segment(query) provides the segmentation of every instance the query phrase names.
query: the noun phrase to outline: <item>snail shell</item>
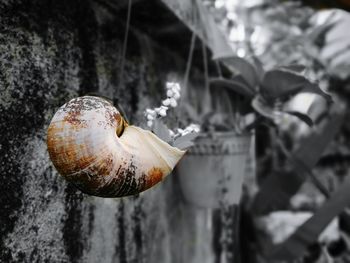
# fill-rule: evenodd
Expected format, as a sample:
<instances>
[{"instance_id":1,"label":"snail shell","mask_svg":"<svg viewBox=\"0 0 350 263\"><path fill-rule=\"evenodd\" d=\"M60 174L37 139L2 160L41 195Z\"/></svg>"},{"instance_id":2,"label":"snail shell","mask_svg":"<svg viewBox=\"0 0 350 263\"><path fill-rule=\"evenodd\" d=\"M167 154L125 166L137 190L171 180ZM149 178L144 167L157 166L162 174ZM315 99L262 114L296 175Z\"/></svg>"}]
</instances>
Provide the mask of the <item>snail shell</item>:
<instances>
[{"instance_id":1,"label":"snail shell","mask_svg":"<svg viewBox=\"0 0 350 263\"><path fill-rule=\"evenodd\" d=\"M89 96L76 98L63 105L54 116L48 128L47 143L49 155L55 167L62 176L82 191L88 194L103 197L120 197L140 193L160 182L165 176L169 174L185 152L169 145L150 132L135 126L129 126L117 109L106 100L99 97Z\"/></svg>"}]
</instances>

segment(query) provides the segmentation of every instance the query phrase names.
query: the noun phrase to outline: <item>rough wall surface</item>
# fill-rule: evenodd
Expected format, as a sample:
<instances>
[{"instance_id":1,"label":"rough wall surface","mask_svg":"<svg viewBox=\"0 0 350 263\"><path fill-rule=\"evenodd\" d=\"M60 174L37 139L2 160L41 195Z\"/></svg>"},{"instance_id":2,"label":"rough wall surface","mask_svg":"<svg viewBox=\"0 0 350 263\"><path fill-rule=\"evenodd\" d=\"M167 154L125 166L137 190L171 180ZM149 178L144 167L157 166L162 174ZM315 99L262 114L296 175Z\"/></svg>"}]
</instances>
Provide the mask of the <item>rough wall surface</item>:
<instances>
[{"instance_id":1,"label":"rough wall surface","mask_svg":"<svg viewBox=\"0 0 350 263\"><path fill-rule=\"evenodd\" d=\"M73 97L93 92L109 97L122 106L131 121L141 123L144 109L161 101L165 80L182 79L185 62L165 48L159 46L141 32L131 30L125 67L124 83L120 83L120 66L125 17L116 17L94 2L79 0L70 1L26 0L2 0L0 4L0 178L0 262L114 262L127 263L150 262L154 263L181 262L203 262L204 257L214 263L212 247L221 250L216 244L212 244L212 233L198 235L194 226L206 225L207 211L198 212L183 205L176 180L172 175L161 184L139 196L120 199L105 199L84 195L68 184L59 176L49 160L46 145L46 131L50 120L57 108ZM207 238L203 250L193 254L196 259L184 258L182 251L196 249L190 245L200 241L197 237Z\"/></svg>"}]
</instances>

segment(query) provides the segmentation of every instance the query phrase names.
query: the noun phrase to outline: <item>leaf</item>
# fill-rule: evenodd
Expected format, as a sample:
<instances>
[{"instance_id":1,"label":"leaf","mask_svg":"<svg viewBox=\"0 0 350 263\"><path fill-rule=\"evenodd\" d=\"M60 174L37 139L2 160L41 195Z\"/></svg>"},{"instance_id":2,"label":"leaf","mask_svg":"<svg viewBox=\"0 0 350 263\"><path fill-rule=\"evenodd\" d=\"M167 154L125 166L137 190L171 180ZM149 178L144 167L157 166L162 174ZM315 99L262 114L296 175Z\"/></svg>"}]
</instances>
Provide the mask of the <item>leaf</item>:
<instances>
[{"instance_id":1,"label":"leaf","mask_svg":"<svg viewBox=\"0 0 350 263\"><path fill-rule=\"evenodd\" d=\"M309 126L311 127L313 126L313 122L311 118L307 115L300 112L294 111L282 111L288 114L292 115L296 117L305 123Z\"/></svg>"},{"instance_id":2,"label":"leaf","mask_svg":"<svg viewBox=\"0 0 350 263\"><path fill-rule=\"evenodd\" d=\"M219 77L221 78L211 78L210 80L210 84L211 88L225 88L225 89L233 91L245 96L250 97L250 98L254 96L254 94L244 81L234 80L226 79Z\"/></svg>"},{"instance_id":3,"label":"leaf","mask_svg":"<svg viewBox=\"0 0 350 263\"><path fill-rule=\"evenodd\" d=\"M327 33L332 29L333 29L337 22L333 22L324 24L318 26L309 33L307 39L311 42L315 44L320 47L324 46L325 42L325 38Z\"/></svg>"},{"instance_id":4,"label":"leaf","mask_svg":"<svg viewBox=\"0 0 350 263\"><path fill-rule=\"evenodd\" d=\"M258 80L259 84L262 80L265 73L264 68L262 63L257 57L253 56L252 55L251 59L255 67L258 78Z\"/></svg>"},{"instance_id":5,"label":"leaf","mask_svg":"<svg viewBox=\"0 0 350 263\"><path fill-rule=\"evenodd\" d=\"M300 112L294 111L277 111L271 106L260 96L256 96L253 100L252 102L252 106L257 112L263 116L272 120L275 120L278 115L278 113L284 113L295 116L296 117L305 123L309 126L313 126L313 122L311 118L307 115Z\"/></svg>"},{"instance_id":6,"label":"leaf","mask_svg":"<svg viewBox=\"0 0 350 263\"><path fill-rule=\"evenodd\" d=\"M172 141L172 137L171 136L168 128L164 123L157 119L157 120L154 121L153 131L159 138L168 143Z\"/></svg>"},{"instance_id":7,"label":"leaf","mask_svg":"<svg viewBox=\"0 0 350 263\"><path fill-rule=\"evenodd\" d=\"M269 100L274 100L278 98L285 98L298 93L306 82L305 78L301 76L287 71L275 69L267 72L264 77L261 88L261 94Z\"/></svg>"},{"instance_id":8,"label":"leaf","mask_svg":"<svg viewBox=\"0 0 350 263\"><path fill-rule=\"evenodd\" d=\"M267 118L274 120L275 116L275 112L272 106L268 105L264 98L259 95L257 95L252 101L252 106L258 113Z\"/></svg>"},{"instance_id":9,"label":"leaf","mask_svg":"<svg viewBox=\"0 0 350 263\"><path fill-rule=\"evenodd\" d=\"M316 94L322 96L328 103L333 102L333 100L331 96L323 91L319 88L318 84L310 82L308 79L307 82L305 86L300 90L300 92L304 92Z\"/></svg>"},{"instance_id":10,"label":"leaf","mask_svg":"<svg viewBox=\"0 0 350 263\"><path fill-rule=\"evenodd\" d=\"M339 130L344 120L345 110L345 106L341 104L336 104L331 108L331 112L329 118L325 118L315 130L308 136L303 139L299 142L299 146L294 150L294 156L298 159L303 162L308 169L312 169L316 164L322 155L323 152Z\"/></svg>"},{"instance_id":11,"label":"leaf","mask_svg":"<svg viewBox=\"0 0 350 263\"><path fill-rule=\"evenodd\" d=\"M299 145L291 154L294 163L290 172L282 171L273 172L270 176L267 177L260 187L259 191L254 198L252 209L256 214L263 214L277 208L282 209L288 207L290 199L299 189L304 182L307 176L307 172L313 168L321 157L324 151L337 133L343 123L345 111L344 107L338 104L334 104L331 110L329 117L322 120L322 122L316 128L314 125L314 131L306 137L300 141Z\"/></svg>"},{"instance_id":12,"label":"leaf","mask_svg":"<svg viewBox=\"0 0 350 263\"><path fill-rule=\"evenodd\" d=\"M328 116L329 112L329 105L327 105L327 102L320 98L315 98L315 99L311 104L308 110L307 111L307 115L311 117L315 124L320 123L324 118Z\"/></svg>"},{"instance_id":13,"label":"leaf","mask_svg":"<svg viewBox=\"0 0 350 263\"><path fill-rule=\"evenodd\" d=\"M183 150L188 148L194 145L193 141L199 136L199 133L189 133L174 140L173 146Z\"/></svg>"},{"instance_id":14,"label":"leaf","mask_svg":"<svg viewBox=\"0 0 350 263\"><path fill-rule=\"evenodd\" d=\"M321 233L335 217L339 215L343 211L346 206L350 205L350 179L348 178L323 206L308 220L301 226L297 229L295 233L291 236L283 243L275 248L268 257L273 260L285 260L292 261L301 257L304 256L307 250L308 246L316 242L318 238Z\"/></svg>"},{"instance_id":15,"label":"leaf","mask_svg":"<svg viewBox=\"0 0 350 263\"><path fill-rule=\"evenodd\" d=\"M267 72L264 77L261 89L261 92L267 100L285 99L291 96L295 95L300 92L308 92L320 95L320 96L324 97L327 101L331 101L331 97L320 89L317 84L311 82L303 76L292 72L279 69L275 69Z\"/></svg>"},{"instance_id":16,"label":"leaf","mask_svg":"<svg viewBox=\"0 0 350 263\"><path fill-rule=\"evenodd\" d=\"M279 67L279 69L290 71L294 72L299 73L303 72L306 68L304 65L296 64L292 64L288 65Z\"/></svg>"},{"instance_id":17,"label":"leaf","mask_svg":"<svg viewBox=\"0 0 350 263\"><path fill-rule=\"evenodd\" d=\"M246 82L249 84L249 88L254 92L256 88L259 83L259 77L255 68L255 67L246 60L239 57L224 57L226 58L221 58L221 59L225 64L241 74Z\"/></svg>"}]
</instances>

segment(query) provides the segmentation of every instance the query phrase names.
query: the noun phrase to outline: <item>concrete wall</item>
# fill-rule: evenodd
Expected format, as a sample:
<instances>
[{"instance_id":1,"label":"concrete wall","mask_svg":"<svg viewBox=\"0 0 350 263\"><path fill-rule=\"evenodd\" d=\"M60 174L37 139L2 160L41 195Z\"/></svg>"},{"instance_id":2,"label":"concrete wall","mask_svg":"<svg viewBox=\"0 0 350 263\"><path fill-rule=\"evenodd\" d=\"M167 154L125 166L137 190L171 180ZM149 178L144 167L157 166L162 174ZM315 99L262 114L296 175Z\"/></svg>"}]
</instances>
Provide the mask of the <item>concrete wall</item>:
<instances>
[{"instance_id":1,"label":"concrete wall","mask_svg":"<svg viewBox=\"0 0 350 263\"><path fill-rule=\"evenodd\" d=\"M66 0L55 1L41 0L2 0L0 4L0 132L0 262L116 262L125 263L150 262L154 263L181 262L219 262L220 250L218 231L202 230L212 218L212 212L198 211L183 203L176 176L171 175L164 182L139 196L120 199L105 199L84 195L62 179L53 167L49 159L46 147L46 129L57 108L73 97L93 92L112 98L122 106L133 123L142 123L144 109L148 106L156 106L163 94L165 80L182 80L186 62L168 47L160 46L142 32L133 29L130 33L123 86L119 81L121 51L126 18L115 16L104 7L92 1ZM202 250L196 251L198 242Z\"/></svg>"}]
</instances>

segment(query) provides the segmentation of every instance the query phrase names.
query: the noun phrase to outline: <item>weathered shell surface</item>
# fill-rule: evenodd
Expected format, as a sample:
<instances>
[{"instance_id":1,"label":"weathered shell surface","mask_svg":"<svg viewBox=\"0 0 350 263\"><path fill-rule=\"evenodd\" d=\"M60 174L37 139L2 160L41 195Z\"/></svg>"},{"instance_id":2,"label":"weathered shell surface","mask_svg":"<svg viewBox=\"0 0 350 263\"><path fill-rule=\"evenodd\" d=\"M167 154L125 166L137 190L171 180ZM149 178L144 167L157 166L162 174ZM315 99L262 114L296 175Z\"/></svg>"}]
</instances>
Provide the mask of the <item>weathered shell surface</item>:
<instances>
[{"instance_id":1,"label":"weathered shell surface","mask_svg":"<svg viewBox=\"0 0 350 263\"><path fill-rule=\"evenodd\" d=\"M47 142L50 157L58 172L66 179L74 184L82 191L91 195L106 197L119 197L136 194L149 188L161 181L165 176L169 174L185 152L169 145L150 132L134 126L129 126L115 107L102 98L91 96L85 96L71 100L60 108L54 116L48 129Z\"/></svg>"}]
</instances>

